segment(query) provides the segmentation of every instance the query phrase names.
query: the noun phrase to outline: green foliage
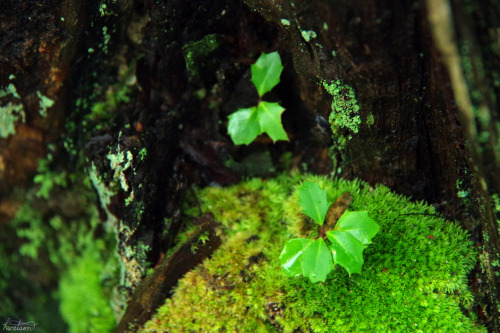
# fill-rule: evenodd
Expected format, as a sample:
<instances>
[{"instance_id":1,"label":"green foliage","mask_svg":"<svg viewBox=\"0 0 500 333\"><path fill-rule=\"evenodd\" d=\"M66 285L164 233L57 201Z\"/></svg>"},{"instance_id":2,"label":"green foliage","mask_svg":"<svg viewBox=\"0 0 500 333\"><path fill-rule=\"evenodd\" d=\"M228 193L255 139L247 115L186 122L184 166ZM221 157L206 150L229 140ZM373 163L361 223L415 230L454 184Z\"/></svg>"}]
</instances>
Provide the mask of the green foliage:
<instances>
[{"instance_id":1,"label":"green foliage","mask_svg":"<svg viewBox=\"0 0 500 333\"><path fill-rule=\"evenodd\" d=\"M305 182L299 190L299 202L303 209L305 214L312 218L316 222L320 225L323 225L328 209L329 205L327 199L326 192L320 188L318 184L313 182Z\"/></svg>"},{"instance_id":2,"label":"green foliage","mask_svg":"<svg viewBox=\"0 0 500 333\"><path fill-rule=\"evenodd\" d=\"M371 240L378 232L380 228L369 216L367 211L354 212L350 211L346 211L341 217L338 222L335 229L336 231L341 230L347 232L351 234L363 244L372 244Z\"/></svg>"},{"instance_id":3,"label":"green foliage","mask_svg":"<svg viewBox=\"0 0 500 333\"><path fill-rule=\"evenodd\" d=\"M323 239L319 238L306 247L303 252L301 258L301 266L303 275L311 280L311 282L325 281L326 277L333 267L332 255L331 251L325 243Z\"/></svg>"},{"instance_id":4,"label":"green foliage","mask_svg":"<svg viewBox=\"0 0 500 333\"><path fill-rule=\"evenodd\" d=\"M392 193L384 186L373 187L361 181L332 180L325 177L296 174L286 174L273 179L251 179L234 186L222 188L210 187L197 191L197 198L188 200L184 212L194 217L211 213L219 224L218 230L223 242L211 257L181 278L174 293L143 328L141 332L295 332L456 332L469 333L486 331L461 311L461 306L468 308L474 299L467 289L467 275L475 265L476 253L465 231L456 225L439 217L432 207ZM330 271L324 283L311 283L302 277L290 278L283 275L279 259L283 243L290 238L311 237L310 219L304 219L299 202L299 190L302 182L317 182L327 192L327 201L332 202L343 193L349 192L354 196L350 208L354 211L365 211L385 231L377 234L376 242L365 249L364 274L349 275L344 269ZM305 247L300 243L313 241L299 240L295 246Z\"/></svg>"},{"instance_id":5,"label":"green foliage","mask_svg":"<svg viewBox=\"0 0 500 333\"><path fill-rule=\"evenodd\" d=\"M275 86L280 82L280 76L283 69L280 57L278 52L274 52L267 54L263 53L251 67L252 76L251 80L254 84L257 90L259 97L261 97L268 92Z\"/></svg>"},{"instance_id":6,"label":"green foliage","mask_svg":"<svg viewBox=\"0 0 500 333\"><path fill-rule=\"evenodd\" d=\"M303 275L310 278L311 282L325 281L328 274L333 268L334 263L338 263L350 273L360 273L364 261L362 255L366 245L371 243L371 239L378 233L379 227L376 222L371 219L366 211L352 212L346 211L336 224L334 230L322 230L320 235L326 235L330 244L325 243L322 237L314 240L290 239L285 245L280 260L287 275L292 276ZM323 226L328 209L327 194L316 182L304 182L299 190L299 202L305 214L312 218L319 226Z\"/></svg>"},{"instance_id":7,"label":"green foliage","mask_svg":"<svg viewBox=\"0 0 500 333\"><path fill-rule=\"evenodd\" d=\"M284 248L280 258L283 268L292 276L297 276L303 273L302 265L302 261L296 259L303 255L304 251L308 246L314 242L312 239L296 238L295 239L289 240Z\"/></svg>"},{"instance_id":8,"label":"green foliage","mask_svg":"<svg viewBox=\"0 0 500 333\"><path fill-rule=\"evenodd\" d=\"M363 244L349 232L337 231L336 230L327 232L328 239L330 240L333 254L335 262L342 266L347 270L349 274L354 273L360 273L364 261L362 256L364 248Z\"/></svg>"},{"instance_id":9,"label":"green foliage","mask_svg":"<svg viewBox=\"0 0 500 333\"><path fill-rule=\"evenodd\" d=\"M250 144L259 135L264 132L268 134L273 141L283 140L288 141L288 138L281 122L281 115L285 109L277 103L262 101L263 95L268 92L279 83L281 73L283 68L278 52L273 52L268 54L263 53L256 62L251 66L252 80L256 88L259 95L259 101L257 106L247 108L239 109L229 116L228 132L235 144Z\"/></svg>"}]
</instances>

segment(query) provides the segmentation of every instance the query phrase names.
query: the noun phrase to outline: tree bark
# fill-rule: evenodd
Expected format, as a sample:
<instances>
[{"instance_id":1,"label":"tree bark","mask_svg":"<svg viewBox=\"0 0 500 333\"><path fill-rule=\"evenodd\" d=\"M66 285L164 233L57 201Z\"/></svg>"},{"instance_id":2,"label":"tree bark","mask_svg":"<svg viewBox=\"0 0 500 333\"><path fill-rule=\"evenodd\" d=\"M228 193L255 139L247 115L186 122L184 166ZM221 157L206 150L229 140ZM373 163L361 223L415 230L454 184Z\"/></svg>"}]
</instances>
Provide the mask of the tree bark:
<instances>
[{"instance_id":1,"label":"tree bark","mask_svg":"<svg viewBox=\"0 0 500 333\"><path fill-rule=\"evenodd\" d=\"M0 223L7 224L23 201L23 194L40 185L32 183L40 159L50 152L54 157L51 170L96 173L104 187L116 189L107 202L95 202L105 219L113 219L119 234L119 253L127 269L125 286L129 297L143 278L145 268L155 262L172 246L176 233L184 225L181 206L190 185L230 185L255 172L227 166L229 160L241 166L247 157L269 152L271 164L280 172L285 168L278 162L283 154L290 151L294 167L307 163L309 171L384 184L394 191L433 204L446 217L468 230L479 252L478 264L469 280L477 300L472 310L491 332L499 331L498 302L500 298L498 261L500 250L498 231L500 183L499 174L499 117L498 108L500 61L500 6L491 0L478 3L467 0L394 1L390 0L275 1L267 0L222 1L87 1L68 0L61 2L12 1L0 12L0 87L15 86L19 99L12 94L1 98L2 111L10 103L23 104L15 125L16 133L0 137ZM239 107L252 106L256 99L249 80L250 66L260 53L278 50L285 66L280 84L269 98L279 100L286 109L282 119L291 142L273 143L261 136L249 147L235 147L227 134L227 116ZM339 80L355 90L361 122L357 132L340 127L334 138L326 121L330 116L332 99L321 83ZM113 170L109 156L131 153L130 167ZM40 94L56 101L44 117L41 113ZM206 47L208 40L216 47Z\"/></svg>"}]
</instances>

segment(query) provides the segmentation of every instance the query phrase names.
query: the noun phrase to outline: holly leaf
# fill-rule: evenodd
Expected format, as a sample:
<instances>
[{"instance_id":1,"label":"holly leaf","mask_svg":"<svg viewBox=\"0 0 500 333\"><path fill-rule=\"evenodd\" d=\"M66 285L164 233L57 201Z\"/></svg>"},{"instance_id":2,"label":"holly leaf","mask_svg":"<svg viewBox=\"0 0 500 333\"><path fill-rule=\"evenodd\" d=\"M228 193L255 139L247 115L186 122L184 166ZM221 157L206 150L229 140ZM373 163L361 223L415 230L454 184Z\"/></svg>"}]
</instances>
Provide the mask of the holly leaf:
<instances>
[{"instance_id":1,"label":"holly leaf","mask_svg":"<svg viewBox=\"0 0 500 333\"><path fill-rule=\"evenodd\" d=\"M345 231L340 231L334 230L326 232L326 234L331 243L329 248L332 250L334 262L342 266L348 271L349 275L353 273L360 273L364 261L362 256L365 245L350 233Z\"/></svg>"},{"instance_id":2,"label":"holly leaf","mask_svg":"<svg viewBox=\"0 0 500 333\"><path fill-rule=\"evenodd\" d=\"M267 54L263 53L251 67L252 76L251 80L254 84L260 97L262 97L265 93L269 91L280 82L280 76L283 68L279 54L275 51Z\"/></svg>"},{"instance_id":3,"label":"holly leaf","mask_svg":"<svg viewBox=\"0 0 500 333\"><path fill-rule=\"evenodd\" d=\"M305 249L314 241L312 239L308 239L296 238L297 239L292 239L286 242L283 250L280 256L280 261L286 273L290 276L296 276L302 274L301 258Z\"/></svg>"},{"instance_id":4,"label":"holly leaf","mask_svg":"<svg viewBox=\"0 0 500 333\"><path fill-rule=\"evenodd\" d=\"M274 142L278 140L283 140L288 141L288 137L283 127L281 120L281 115L285 109L277 103L273 103L264 101L261 101L257 107L257 116L261 130L261 132L264 132L268 134Z\"/></svg>"},{"instance_id":5,"label":"holly leaf","mask_svg":"<svg viewBox=\"0 0 500 333\"><path fill-rule=\"evenodd\" d=\"M239 109L235 112L228 116L229 120L228 127L228 131L234 143L239 145L244 144L248 145L262 132L257 117L257 107L250 107L252 108Z\"/></svg>"},{"instance_id":6,"label":"holly leaf","mask_svg":"<svg viewBox=\"0 0 500 333\"><path fill-rule=\"evenodd\" d=\"M348 232L363 244L372 244L371 240L378 232L380 228L376 222L370 218L367 211L346 211L340 218L334 230Z\"/></svg>"},{"instance_id":7,"label":"holly leaf","mask_svg":"<svg viewBox=\"0 0 500 333\"><path fill-rule=\"evenodd\" d=\"M247 108L243 109L239 109L234 113L228 116L229 120L228 127L228 131L232 139L235 144L249 144L260 134L265 132L270 136L273 141L282 140L289 141L281 122L281 114L285 109L276 103L262 101L255 107Z\"/></svg>"},{"instance_id":8,"label":"holly leaf","mask_svg":"<svg viewBox=\"0 0 500 333\"><path fill-rule=\"evenodd\" d=\"M239 109L229 116L228 131L232 139L235 144L249 144L260 134L266 132L274 142L280 140L288 141L288 137L283 127L281 120L281 115L285 109L277 103L266 102L259 99L258 105L250 108ZM256 87L259 95L261 97L279 83L281 73L283 68L278 52L273 52L268 54L262 54L255 63L251 67L252 77L252 81Z\"/></svg>"},{"instance_id":9,"label":"holly leaf","mask_svg":"<svg viewBox=\"0 0 500 333\"><path fill-rule=\"evenodd\" d=\"M311 243L303 250L301 263L302 269L302 273L305 277L309 277L310 281L314 283L320 281L324 282L328 273L332 270L333 266L332 253L327 246L322 238L320 238L315 241Z\"/></svg>"},{"instance_id":10,"label":"holly leaf","mask_svg":"<svg viewBox=\"0 0 500 333\"><path fill-rule=\"evenodd\" d=\"M299 202L305 214L309 216L320 225L323 225L329 206L327 199L326 191L320 188L318 184L314 182L304 182L299 190Z\"/></svg>"}]
</instances>

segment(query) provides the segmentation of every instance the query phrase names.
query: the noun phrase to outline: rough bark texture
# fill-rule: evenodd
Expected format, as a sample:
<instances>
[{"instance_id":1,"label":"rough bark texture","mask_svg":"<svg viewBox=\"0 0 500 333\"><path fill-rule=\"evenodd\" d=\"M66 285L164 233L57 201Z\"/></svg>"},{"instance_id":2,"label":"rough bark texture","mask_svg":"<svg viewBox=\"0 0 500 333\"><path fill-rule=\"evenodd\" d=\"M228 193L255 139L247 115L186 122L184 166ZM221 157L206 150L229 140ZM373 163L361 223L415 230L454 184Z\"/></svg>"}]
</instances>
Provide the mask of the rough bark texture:
<instances>
[{"instance_id":1,"label":"rough bark texture","mask_svg":"<svg viewBox=\"0 0 500 333\"><path fill-rule=\"evenodd\" d=\"M466 0L438 1L450 10L439 14L434 1L274 1L268 0L216 1L86 1L58 1L13 1L3 5L0 15L0 88L14 83L23 106L25 122L16 122L16 133L0 139L0 223L7 226L28 193L39 185L31 183L40 159L49 152L55 157L50 166L55 172L93 170L103 184L114 192L106 204L100 194L102 219L114 220L119 234L119 252L126 269L126 293L128 297L141 280L148 264L155 263L170 246L183 223L181 204L190 185L235 184L244 176L273 176L273 171L251 169L252 161L273 167L277 171L307 165L310 172L331 173L333 164L327 150L332 146L334 174L389 186L393 191L433 203L444 216L456 221L469 231L481 255L469 281L477 299L473 310L490 331L498 331L498 264L498 212L491 200L500 194L498 146L500 58L500 6L493 1L477 3ZM249 66L261 52L279 51L285 67L280 85L269 96L287 108L282 121L291 141L273 144L264 136L249 146L235 148L227 134L227 116L238 108L253 105L257 97L251 88ZM352 139L332 139L328 122L332 98L322 86L322 82L339 79L356 91L361 123L357 134L340 127L335 135ZM129 166L118 172L110 165L109 154L128 153L134 154ZM45 118L40 113L39 93L56 101ZM464 84L470 100L467 110L457 94L457 85ZM444 38L439 17L450 19L449 34ZM50 202L43 204L47 211L72 209ZM285 152L293 154L288 167L280 162ZM115 97L115 104L108 101L125 87L127 98ZM104 113L95 112L96 102L106 103ZM458 79L453 75L453 60L463 75ZM16 99L9 95L1 100L3 107ZM305 31L315 31L316 37L309 37ZM148 154L139 157L143 147Z\"/></svg>"},{"instance_id":2,"label":"rough bark texture","mask_svg":"<svg viewBox=\"0 0 500 333\"><path fill-rule=\"evenodd\" d=\"M198 227L198 228L183 245L161 263L152 274L146 277L136 289L132 298L128 303L126 311L115 332L122 332L135 331L135 327L141 327L154 314L156 309L164 303L165 299L171 296L173 288L181 277L187 272L195 267L217 249L220 244L220 239L209 226L209 222ZM199 238L204 236L206 237L202 242Z\"/></svg>"}]
</instances>

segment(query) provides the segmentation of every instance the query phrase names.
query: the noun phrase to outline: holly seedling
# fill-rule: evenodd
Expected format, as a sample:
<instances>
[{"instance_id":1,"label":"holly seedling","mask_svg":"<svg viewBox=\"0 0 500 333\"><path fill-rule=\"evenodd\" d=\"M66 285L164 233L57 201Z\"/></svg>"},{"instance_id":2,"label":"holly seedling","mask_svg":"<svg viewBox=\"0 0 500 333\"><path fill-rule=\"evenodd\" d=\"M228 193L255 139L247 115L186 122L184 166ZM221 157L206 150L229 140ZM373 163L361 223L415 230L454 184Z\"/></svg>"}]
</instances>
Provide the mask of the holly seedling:
<instances>
[{"instance_id":1,"label":"holly seedling","mask_svg":"<svg viewBox=\"0 0 500 333\"><path fill-rule=\"evenodd\" d=\"M353 198L349 193L344 193L332 204L328 205L326 192L316 182L304 182L299 190L299 202L305 214L314 220L320 228L318 239L295 238L286 242L280 258L281 263L286 274L290 276L302 275L309 278L311 282L325 281L329 272L338 264L346 269L349 274L360 273L364 262L363 251L380 229L377 223L370 218L367 211L351 211L347 209Z\"/></svg>"},{"instance_id":2,"label":"holly seedling","mask_svg":"<svg viewBox=\"0 0 500 333\"><path fill-rule=\"evenodd\" d=\"M252 76L251 80L255 86L259 97L258 105L248 108L242 108L229 115L228 132L234 143L239 145L243 144L247 145L254 141L257 136L265 132L274 142L280 140L288 141L288 137L283 127L281 120L281 115L285 109L277 103L263 101L262 97L280 82L280 77L283 67L278 52L274 52L267 54L263 53L251 67Z\"/></svg>"}]
</instances>

